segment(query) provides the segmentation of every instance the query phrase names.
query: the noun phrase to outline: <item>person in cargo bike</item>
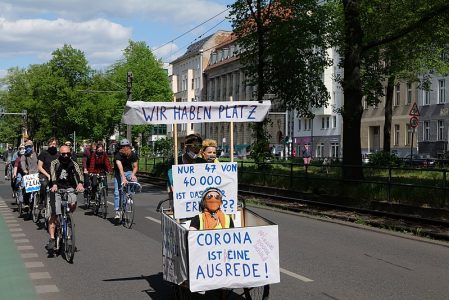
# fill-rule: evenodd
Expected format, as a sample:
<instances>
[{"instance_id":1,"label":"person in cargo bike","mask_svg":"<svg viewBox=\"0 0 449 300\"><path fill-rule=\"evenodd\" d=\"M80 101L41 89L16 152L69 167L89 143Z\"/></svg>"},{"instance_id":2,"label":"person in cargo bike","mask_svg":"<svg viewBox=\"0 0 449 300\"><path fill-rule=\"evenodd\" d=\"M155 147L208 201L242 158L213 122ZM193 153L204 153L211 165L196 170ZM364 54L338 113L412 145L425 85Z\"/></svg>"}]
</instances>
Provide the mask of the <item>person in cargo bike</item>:
<instances>
[{"instance_id":1,"label":"person in cargo bike","mask_svg":"<svg viewBox=\"0 0 449 300\"><path fill-rule=\"evenodd\" d=\"M219 189L210 187L206 189L203 194L200 204L200 209L201 213L191 219L190 228L192 230L222 229L225 228L234 228L234 224L232 219L230 215L225 214L221 209L223 195Z\"/></svg>"}]
</instances>

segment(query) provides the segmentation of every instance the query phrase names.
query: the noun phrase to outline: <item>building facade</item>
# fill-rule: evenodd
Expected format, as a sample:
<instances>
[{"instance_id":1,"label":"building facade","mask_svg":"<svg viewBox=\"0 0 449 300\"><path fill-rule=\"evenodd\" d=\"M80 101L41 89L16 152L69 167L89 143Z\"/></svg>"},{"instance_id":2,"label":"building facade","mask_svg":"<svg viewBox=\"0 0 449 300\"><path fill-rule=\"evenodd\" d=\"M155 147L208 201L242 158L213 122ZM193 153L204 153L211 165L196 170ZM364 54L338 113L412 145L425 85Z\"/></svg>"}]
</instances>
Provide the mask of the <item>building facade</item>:
<instances>
[{"instance_id":1,"label":"building facade","mask_svg":"<svg viewBox=\"0 0 449 300\"><path fill-rule=\"evenodd\" d=\"M239 57L239 49L234 36L229 36L226 40L215 48L210 54L209 63L204 72L204 78L205 86L204 99L207 101L229 101L232 96L233 101L243 101L256 100L255 89L251 86L245 85L245 75L241 68ZM281 147L286 133L286 115L285 111L280 111L276 103L272 103L272 107L268 116L271 121L267 128L268 133L271 137L270 142L271 147L277 147L278 151L282 151ZM236 156L245 157L253 141L251 123L234 123L234 148ZM230 139L230 123L208 123L204 125L204 136L216 140L219 146L225 153L229 153ZM269 99L268 95L264 98Z\"/></svg>"},{"instance_id":2,"label":"building facade","mask_svg":"<svg viewBox=\"0 0 449 300\"><path fill-rule=\"evenodd\" d=\"M194 43L189 46L184 54L170 63L172 70L172 74L170 78L173 93L176 102L190 102L203 101L203 73L205 68L209 63L210 54L215 48L219 44L231 34L229 31L217 31L217 32ZM200 133L204 131L204 124L177 124L178 141L178 145L183 146L184 137L195 132ZM168 127L168 135L173 136L172 128Z\"/></svg>"},{"instance_id":3,"label":"building facade","mask_svg":"<svg viewBox=\"0 0 449 300\"><path fill-rule=\"evenodd\" d=\"M296 156L300 156L305 144L310 144L309 149L311 149L313 157L320 158L328 157L335 158L340 158L342 155L342 118L337 109L342 108L343 98L343 92L339 84L335 79L338 76L343 76L343 70L338 67L340 60L340 56L334 48L328 50L328 54L332 61L332 65L324 70L323 77L324 83L330 95L329 101L327 107L315 108L311 110L314 115L314 119L306 118L299 118L292 114L290 116L290 122L293 126L292 130L290 130L292 138L292 152L296 153Z\"/></svg>"}]
</instances>

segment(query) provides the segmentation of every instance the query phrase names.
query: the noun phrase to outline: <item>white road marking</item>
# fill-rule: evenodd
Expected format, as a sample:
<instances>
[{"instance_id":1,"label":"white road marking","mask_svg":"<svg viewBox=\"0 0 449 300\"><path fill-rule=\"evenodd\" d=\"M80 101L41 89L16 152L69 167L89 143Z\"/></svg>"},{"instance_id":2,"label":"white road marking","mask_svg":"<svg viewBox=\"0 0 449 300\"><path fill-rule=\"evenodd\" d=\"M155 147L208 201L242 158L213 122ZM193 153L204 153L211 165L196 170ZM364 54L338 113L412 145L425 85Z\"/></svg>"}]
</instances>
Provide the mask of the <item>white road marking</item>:
<instances>
[{"instance_id":1,"label":"white road marking","mask_svg":"<svg viewBox=\"0 0 449 300\"><path fill-rule=\"evenodd\" d=\"M38 256L38 254L36 253L22 253L21 256L21 258L25 259L30 258L37 258Z\"/></svg>"},{"instance_id":2,"label":"white road marking","mask_svg":"<svg viewBox=\"0 0 449 300\"><path fill-rule=\"evenodd\" d=\"M56 285L36 285L35 288L37 294L54 293L59 292L59 290Z\"/></svg>"},{"instance_id":3,"label":"white road marking","mask_svg":"<svg viewBox=\"0 0 449 300\"><path fill-rule=\"evenodd\" d=\"M17 223L17 219L5 219L4 222L7 223Z\"/></svg>"},{"instance_id":4,"label":"white road marking","mask_svg":"<svg viewBox=\"0 0 449 300\"><path fill-rule=\"evenodd\" d=\"M22 243L29 243L30 242L29 239L17 239L13 241L17 244Z\"/></svg>"},{"instance_id":5,"label":"white road marking","mask_svg":"<svg viewBox=\"0 0 449 300\"><path fill-rule=\"evenodd\" d=\"M24 230L21 228L9 228L10 233L11 232L15 232L22 231Z\"/></svg>"},{"instance_id":6,"label":"white road marking","mask_svg":"<svg viewBox=\"0 0 449 300\"><path fill-rule=\"evenodd\" d=\"M24 237L27 235L23 233L13 233L12 232L11 237L16 238L20 237Z\"/></svg>"},{"instance_id":7,"label":"white road marking","mask_svg":"<svg viewBox=\"0 0 449 300\"><path fill-rule=\"evenodd\" d=\"M32 280L45 279L50 279L51 277L49 273L47 272L32 272L34 273L29 273L29 275Z\"/></svg>"},{"instance_id":8,"label":"white road marking","mask_svg":"<svg viewBox=\"0 0 449 300\"><path fill-rule=\"evenodd\" d=\"M22 246L17 246L17 248L19 251L28 250L33 250L34 248L33 246L29 245L24 245Z\"/></svg>"},{"instance_id":9,"label":"white road marking","mask_svg":"<svg viewBox=\"0 0 449 300\"><path fill-rule=\"evenodd\" d=\"M109 201L107 201L108 204L113 205L115 204Z\"/></svg>"},{"instance_id":10,"label":"white road marking","mask_svg":"<svg viewBox=\"0 0 449 300\"><path fill-rule=\"evenodd\" d=\"M144 217L149 220L150 220L159 224L161 224L161 221L155 218L154 218L147 216L148 217Z\"/></svg>"},{"instance_id":11,"label":"white road marking","mask_svg":"<svg viewBox=\"0 0 449 300\"><path fill-rule=\"evenodd\" d=\"M313 282L313 280L303 276L287 270L282 268L280 268L280 272L297 279L300 280L304 282Z\"/></svg>"},{"instance_id":12,"label":"white road marking","mask_svg":"<svg viewBox=\"0 0 449 300\"><path fill-rule=\"evenodd\" d=\"M15 224L11 223L12 224L5 224L9 227L16 227L21 226L19 224Z\"/></svg>"},{"instance_id":13,"label":"white road marking","mask_svg":"<svg viewBox=\"0 0 449 300\"><path fill-rule=\"evenodd\" d=\"M38 261L33 261L35 262L25 262L25 267L27 268L31 268L44 267L44 264L42 262Z\"/></svg>"}]
</instances>

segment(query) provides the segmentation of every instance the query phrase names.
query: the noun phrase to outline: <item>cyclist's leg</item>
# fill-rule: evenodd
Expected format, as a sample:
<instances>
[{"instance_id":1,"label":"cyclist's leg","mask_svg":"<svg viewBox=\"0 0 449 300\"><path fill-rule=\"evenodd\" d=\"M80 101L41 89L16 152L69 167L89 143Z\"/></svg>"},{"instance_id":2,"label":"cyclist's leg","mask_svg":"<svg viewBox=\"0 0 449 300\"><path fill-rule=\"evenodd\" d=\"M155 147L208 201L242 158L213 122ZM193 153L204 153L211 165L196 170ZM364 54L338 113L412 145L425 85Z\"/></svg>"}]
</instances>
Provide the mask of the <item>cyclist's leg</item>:
<instances>
[{"instance_id":1,"label":"cyclist's leg","mask_svg":"<svg viewBox=\"0 0 449 300\"><path fill-rule=\"evenodd\" d=\"M44 207L45 204L46 206L46 191L48 184L48 179L45 175L41 174L39 174L39 180L41 185L40 188L39 198L40 196L39 202L40 208Z\"/></svg>"},{"instance_id":2,"label":"cyclist's leg","mask_svg":"<svg viewBox=\"0 0 449 300\"><path fill-rule=\"evenodd\" d=\"M61 212L61 197L60 195L56 193L50 192L50 203L49 222L48 229L50 237L50 240L47 246L48 250L52 249L56 246L55 239L55 233L57 216L62 213Z\"/></svg>"},{"instance_id":3,"label":"cyclist's leg","mask_svg":"<svg viewBox=\"0 0 449 300\"><path fill-rule=\"evenodd\" d=\"M87 194L87 189L89 188L90 184L90 178L89 174L84 174L84 188L85 190L84 195L86 198Z\"/></svg>"},{"instance_id":4,"label":"cyclist's leg","mask_svg":"<svg viewBox=\"0 0 449 300\"><path fill-rule=\"evenodd\" d=\"M74 191L70 191L67 196L68 196L68 205L72 214L75 210L77 205L77 196Z\"/></svg>"},{"instance_id":5,"label":"cyclist's leg","mask_svg":"<svg viewBox=\"0 0 449 300\"><path fill-rule=\"evenodd\" d=\"M6 180L8 172L9 168L9 164L11 163L7 162L5 166L4 175Z\"/></svg>"},{"instance_id":6,"label":"cyclist's leg","mask_svg":"<svg viewBox=\"0 0 449 300\"><path fill-rule=\"evenodd\" d=\"M18 192L18 202L19 202L23 203L23 199L22 182L22 176L19 172L16 177L16 183L15 181L16 186L15 186Z\"/></svg>"},{"instance_id":7,"label":"cyclist's leg","mask_svg":"<svg viewBox=\"0 0 449 300\"><path fill-rule=\"evenodd\" d=\"M95 175L94 174L91 178L91 185L92 189L91 198L93 199L95 198L96 190L97 192L98 182L98 177Z\"/></svg>"},{"instance_id":8,"label":"cyclist's leg","mask_svg":"<svg viewBox=\"0 0 449 300\"><path fill-rule=\"evenodd\" d=\"M119 213L120 197L120 192L119 190L122 182L121 178L120 173L116 171L114 174L114 208L116 212L116 218L118 218L120 217Z\"/></svg>"}]
</instances>

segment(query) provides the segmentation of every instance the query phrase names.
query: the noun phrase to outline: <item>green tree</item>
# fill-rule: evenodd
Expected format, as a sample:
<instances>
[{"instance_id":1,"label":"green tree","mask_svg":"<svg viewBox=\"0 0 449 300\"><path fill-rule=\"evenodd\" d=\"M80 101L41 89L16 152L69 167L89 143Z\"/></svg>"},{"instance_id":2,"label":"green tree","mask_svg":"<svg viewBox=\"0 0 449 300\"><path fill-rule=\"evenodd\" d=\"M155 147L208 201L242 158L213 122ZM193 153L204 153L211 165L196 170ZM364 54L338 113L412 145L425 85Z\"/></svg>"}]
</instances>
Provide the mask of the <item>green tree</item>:
<instances>
[{"instance_id":1,"label":"green tree","mask_svg":"<svg viewBox=\"0 0 449 300\"><path fill-rule=\"evenodd\" d=\"M157 60L151 50L144 41L139 42L129 41L128 47L124 49L122 58L115 63L107 73L110 77L110 81L115 82L121 89L126 90L127 86L127 75L130 70L133 74L132 89L132 100L136 100L154 102L171 101L173 97L169 83L167 74L162 67L162 62ZM133 137L146 133L148 135L151 131L151 126L147 125L140 125L138 126L133 126ZM116 95L118 102L121 104L122 110L125 105L127 98L123 95Z\"/></svg>"}]
</instances>

